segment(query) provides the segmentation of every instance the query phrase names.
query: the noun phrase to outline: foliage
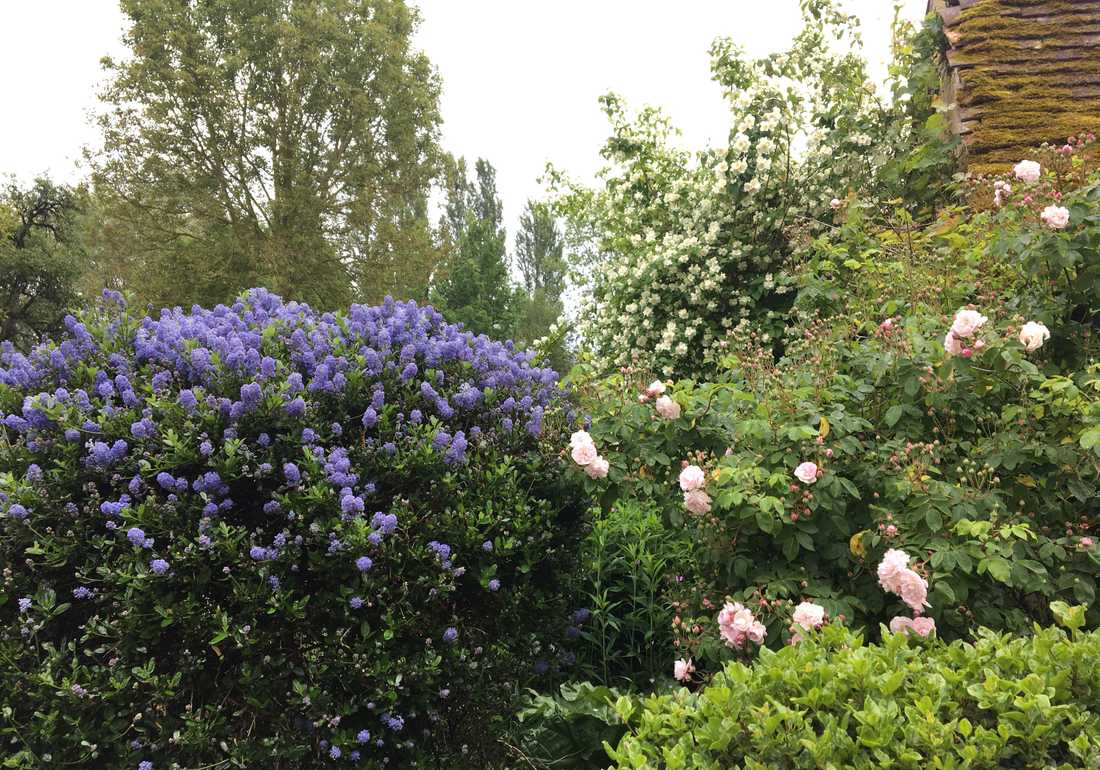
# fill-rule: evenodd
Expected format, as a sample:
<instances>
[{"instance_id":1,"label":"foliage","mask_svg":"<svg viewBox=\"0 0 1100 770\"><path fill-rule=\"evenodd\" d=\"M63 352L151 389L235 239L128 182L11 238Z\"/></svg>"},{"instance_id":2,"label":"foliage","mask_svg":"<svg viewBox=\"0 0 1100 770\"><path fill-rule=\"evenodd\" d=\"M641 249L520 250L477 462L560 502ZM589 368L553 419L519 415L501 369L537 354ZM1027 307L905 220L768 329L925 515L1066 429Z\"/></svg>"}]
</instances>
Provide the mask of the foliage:
<instances>
[{"instance_id":1,"label":"foliage","mask_svg":"<svg viewBox=\"0 0 1100 770\"><path fill-rule=\"evenodd\" d=\"M225 303L255 284L329 309L365 297L379 302L384 294L417 295L426 285L437 258L427 221L427 194L438 165L439 82L427 58L411 47L418 14L401 0L319 0L305 4L283 0L217 0L199 3L123 0L129 56L104 62L110 79L103 93L103 149L94 156L94 190L105 211L94 240L100 245L101 286L124 286L157 305Z\"/></svg>"},{"instance_id":2,"label":"foliage","mask_svg":"<svg viewBox=\"0 0 1100 770\"><path fill-rule=\"evenodd\" d=\"M342 765L358 757L360 767L474 767L489 764L545 637L562 633L548 618L567 616L557 588L573 558L584 505L558 454L570 416L552 371L531 366L528 355L446 325L438 313L400 302L323 314L256 289L227 307L141 318L124 309L121 296L110 293L95 311L66 319L66 337L23 354L5 350L0 371L4 471L0 476L0 560L5 566L0 594L0 735L9 767L168 765L291 768Z\"/></svg>"},{"instance_id":3,"label":"foliage","mask_svg":"<svg viewBox=\"0 0 1100 770\"><path fill-rule=\"evenodd\" d=\"M591 618L579 632L584 643L578 651L578 671L599 681L629 687L651 682L667 674L668 665L667 651L671 648L673 614L666 598L670 587L665 581L675 580L671 573L680 565L691 562L691 543L686 540L684 532L667 526L659 512L643 508L635 502L624 501L615 504L607 514L596 519L583 547L578 601L591 610Z\"/></svg>"},{"instance_id":4,"label":"foliage","mask_svg":"<svg viewBox=\"0 0 1100 770\"><path fill-rule=\"evenodd\" d=\"M569 354L562 341L554 344L551 339L564 311L563 297L566 280L566 264L563 257L564 241L551 207L544 203L529 200L520 220L520 228L515 240L514 263L523 279L522 288L517 292L518 320L515 339L528 343L541 344L555 369L563 370L568 368Z\"/></svg>"},{"instance_id":5,"label":"foliage","mask_svg":"<svg viewBox=\"0 0 1100 770\"><path fill-rule=\"evenodd\" d=\"M616 690L603 686L596 686L588 682L561 685L558 692L552 695L534 695L529 703L517 715L518 742L522 745L513 748L515 755L527 765L543 770L558 768L565 770L586 770L606 764L605 744L616 745L627 729L619 719L613 705L624 697Z\"/></svg>"},{"instance_id":6,"label":"foliage","mask_svg":"<svg viewBox=\"0 0 1100 770\"><path fill-rule=\"evenodd\" d=\"M1100 634L1093 632L1068 638L1061 630L1036 628L1031 636L1018 637L982 630L972 642L918 642L896 634L880 645L864 645L860 635L829 625L813 639L775 653L766 653L750 667L732 663L697 695L685 689L620 705L620 715L630 721L631 732L609 753L620 770L665 767L674 770L849 767L854 768L1004 768L1093 767L1100 761L1100 719L1095 698L1100 678L1092 661L1100 651Z\"/></svg>"},{"instance_id":7,"label":"foliage","mask_svg":"<svg viewBox=\"0 0 1100 770\"><path fill-rule=\"evenodd\" d=\"M508 271L506 255L506 234L503 224L502 205L497 193L495 168L487 160L478 159L475 165L476 183L468 178L464 159L459 158L449 171L447 208L443 229L451 244L451 253L445 265L445 276L433 285L432 300L450 321L462 324L471 331L501 337L512 337L516 324L516 302Z\"/></svg>"},{"instance_id":8,"label":"foliage","mask_svg":"<svg viewBox=\"0 0 1100 770\"><path fill-rule=\"evenodd\" d=\"M826 0L808 0L802 4L807 24L788 52L750 61L730 40L718 39L712 50L712 73L727 95L733 119L728 147L709 148L693 156L673 143L670 122L656 110L644 109L632 120L619 97L611 95L601 100L613 127L602 153L609 164L597 190L574 184L558 172L552 177L561 192L558 208L569 220L574 264L591 293L582 312L583 330L603 369L637 363L665 375L710 375L714 357L729 334L749 324L769 341L781 337L793 292L786 262L801 240L834 222L846 198L896 191L912 175L927 185L954 164L948 143L941 139L946 123L923 99L932 73L899 65L892 83L895 99L885 103L866 74L854 18L840 13ZM936 147L906 166L894 160L931 141ZM931 45L929 37L904 48L909 62ZM928 192L920 205L929 205L937 196ZM908 102L900 97L913 93L923 98Z\"/></svg>"},{"instance_id":9,"label":"foliage","mask_svg":"<svg viewBox=\"0 0 1100 770\"><path fill-rule=\"evenodd\" d=\"M76 192L40 177L26 190L12 181L0 195L0 340L18 344L30 343L43 334L59 330L66 310L78 303L76 284L81 268L82 253L75 225L80 209Z\"/></svg>"},{"instance_id":10,"label":"foliage","mask_svg":"<svg viewBox=\"0 0 1100 770\"><path fill-rule=\"evenodd\" d=\"M999 210L950 209L929 226L917 226L906 209L853 200L841 225L811 242L791 271L800 289L778 359L772 341L749 329L730 337L713 363L719 374L710 383L683 379L663 384L677 414L668 413L646 391L653 373L629 367L604 379L598 366L582 365L569 378L591 416L591 435L611 465L607 480L586 481L606 502L632 500L659 509L670 527L693 545L689 558L670 567L664 601L675 609L677 633L665 661L690 655L698 665L712 667L731 656L716 632L716 613L728 596L745 603L766 623L772 647L788 641L792 606L806 599L872 633L904 606L881 591L875 569L887 548L903 549L930 584L930 614L945 638L964 636L978 625L1024 632L1036 621L1049 622L1048 603L1057 600L1094 605L1100 551L1095 542L1100 407L1091 309L1097 306L1087 276L1097 258L1092 180L1079 189L1063 187L1053 170L1037 183L1021 183ZM989 316L976 347L951 356L944 339L956 310L970 306ZM705 511L690 506L676 477L690 463L705 473ZM1043 223L1038 210L1057 196L1068 207L1070 226L1057 230ZM1019 337L1026 321L1041 322L1050 328L1050 340L1028 350ZM822 474L807 484L793 474L801 463L813 462ZM637 673L649 672L648 662L635 661Z\"/></svg>"}]
</instances>

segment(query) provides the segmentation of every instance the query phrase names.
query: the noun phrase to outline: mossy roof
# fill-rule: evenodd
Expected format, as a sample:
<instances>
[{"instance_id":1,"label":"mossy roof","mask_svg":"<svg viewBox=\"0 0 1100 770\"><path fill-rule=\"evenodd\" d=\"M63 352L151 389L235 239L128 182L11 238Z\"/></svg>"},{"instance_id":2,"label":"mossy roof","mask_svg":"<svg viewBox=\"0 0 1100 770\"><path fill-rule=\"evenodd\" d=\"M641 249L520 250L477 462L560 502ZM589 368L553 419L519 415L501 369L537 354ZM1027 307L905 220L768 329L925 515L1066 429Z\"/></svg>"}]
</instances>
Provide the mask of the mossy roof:
<instances>
[{"instance_id":1,"label":"mossy roof","mask_svg":"<svg viewBox=\"0 0 1100 770\"><path fill-rule=\"evenodd\" d=\"M1044 142L1064 143L1068 136L1090 130L1100 135L1100 0L931 0L930 6L942 16L947 40L948 79L946 87L957 106L953 124L964 140L968 168L975 173L1000 173Z\"/></svg>"}]
</instances>

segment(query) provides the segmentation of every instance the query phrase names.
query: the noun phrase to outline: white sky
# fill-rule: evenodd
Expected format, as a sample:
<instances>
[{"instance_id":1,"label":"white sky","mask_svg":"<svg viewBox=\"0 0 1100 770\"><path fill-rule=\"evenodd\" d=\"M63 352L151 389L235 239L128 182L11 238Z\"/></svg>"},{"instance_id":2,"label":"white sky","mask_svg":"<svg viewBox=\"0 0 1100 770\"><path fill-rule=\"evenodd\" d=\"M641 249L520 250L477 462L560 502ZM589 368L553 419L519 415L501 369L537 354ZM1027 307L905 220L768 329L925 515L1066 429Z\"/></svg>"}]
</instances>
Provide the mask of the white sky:
<instances>
[{"instance_id":1,"label":"white sky","mask_svg":"<svg viewBox=\"0 0 1100 770\"><path fill-rule=\"evenodd\" d=\"M580 179L589 179L601 163L598 152L608 131L596 98L611 89L623 95L632 106L651 104L666 108L690 148L725 140L729 119L718 87L710 80L707 50L715 36L731 36L756 56L785 48L799 27L798 0L416 0L424 19L417 40L443 75L444 148L470 159L486 157L496 166L510 239L526 198L540 196L538 180L548 160ZM87 122L101 76L100 56L125 54L119 39L123 24L116 0L0 0L0 69L7 115L0 115L0 175L14 174L24 180L45 172L62 181L77 181L81 147L97 140L97 130ZM843 0L845 8L861 16L867 57L881 74L889 47L890 0ZM907 17L917 20L926 8L926 0L902 0Z\"/></svg>"}]
</instances>

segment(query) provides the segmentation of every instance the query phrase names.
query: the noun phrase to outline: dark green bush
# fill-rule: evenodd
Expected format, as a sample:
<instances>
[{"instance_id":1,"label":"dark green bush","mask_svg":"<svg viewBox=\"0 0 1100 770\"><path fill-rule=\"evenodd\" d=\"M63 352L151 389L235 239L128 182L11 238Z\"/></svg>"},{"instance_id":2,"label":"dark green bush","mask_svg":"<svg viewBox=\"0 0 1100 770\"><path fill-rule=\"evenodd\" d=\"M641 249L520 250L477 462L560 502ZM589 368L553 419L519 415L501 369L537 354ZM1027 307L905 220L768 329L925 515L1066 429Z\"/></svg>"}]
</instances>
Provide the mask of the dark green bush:
<instances>
[{"instance_id":1,"label":"dark green bush","mask_svg":"<svg viewBox=\"0 0 1100 770\"><path fill-rule=\"evenodd\" d=\"M0 477L0 754L8 767L158 768L446 767L485 766L498 753L495 736L530 673L544 633L562 636L567 607L554 614L562 568L572 562L583 506L560 460L568 415L553 372L533 365L529 356L447 325L436 312L400 302L324 315L257 289L229 307L136 318L112 294L94 314L67 320L68 336L23 355L7 347L0 365L0 445L4 470Z\"/></svg>"},{"instance_id":2,"label":"dark green bush","mask_svg":"<svg viewBox=\"0 0 1100 770\"><path fill-rule=\"evenodd\" d=\"M620 698L615 709L632 728L615 749L607 748L619 770L764 770L804 768L970 768L1094 768L1100 765L1100 673L1094 663L1100 652L1100 633L1082 634L1071 640L1060 629L1036 629L1033 637L1016 637L983 630L973 642L923 642L901 635L888 635L880 646L864 646L860 636L838 626L827 626L814 639L774 652L766 651L750 666L732 662L698 694L684 689L634 702Z\"/></svg>"}]
</instances>

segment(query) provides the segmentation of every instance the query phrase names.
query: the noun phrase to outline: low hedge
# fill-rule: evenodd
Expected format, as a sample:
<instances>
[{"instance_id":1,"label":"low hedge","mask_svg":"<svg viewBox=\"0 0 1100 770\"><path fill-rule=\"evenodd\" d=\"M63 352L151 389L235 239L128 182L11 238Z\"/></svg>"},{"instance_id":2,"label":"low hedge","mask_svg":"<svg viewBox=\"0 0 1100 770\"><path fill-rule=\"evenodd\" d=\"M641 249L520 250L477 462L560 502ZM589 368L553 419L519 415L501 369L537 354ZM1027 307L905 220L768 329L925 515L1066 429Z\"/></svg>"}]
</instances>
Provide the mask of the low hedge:
<instances>
[{"instance_id":1,"label":"low hedge","mask_svg":"<svg viewBox=\"0 0 1100 770\"><path fill-rule=\"evenodd\" d=\"M764 649L752 666L731 663L697 694L685 689L637 701L621 698L616 710L632 727L615 748L605 747L618 770L769 770L801 768L970 768L1100 768L1100 631L1069 637L1060 629L1035 629L1034 635L1022 637L981 630L972 642L945 643L886 634L882 645L865 645L861 637L839 626L827 626L806 641L775 652Z\"/></svg>"},{"instance_id":2,"label":"low hedge","mask_svg":"<svg viewBox=\"0 0 1100 770\"><path fill-rule=\"evenodd\" d=\"M571 415L552 371L537 366L529 355L447 324L435 311L404 302L323 314L256 289L231 306L141 317L110 293L96 311L68 320L66 337L24 354L6 346L0 364L0 565L0 764L6 767L221 768L484 766L499 752L493 729L508 717L534 663L564 631L570 607L557 607L562 570L572 563L584 505L561 458Z\"/></svg>"}]
</instances>

